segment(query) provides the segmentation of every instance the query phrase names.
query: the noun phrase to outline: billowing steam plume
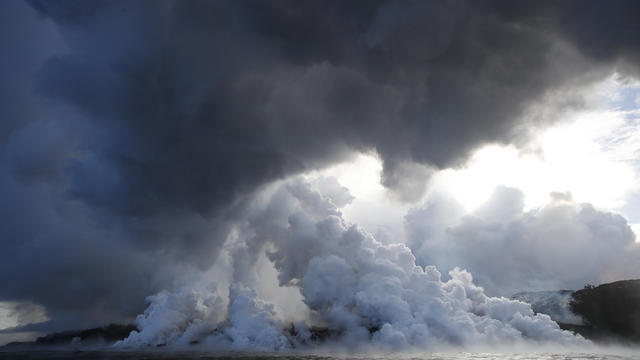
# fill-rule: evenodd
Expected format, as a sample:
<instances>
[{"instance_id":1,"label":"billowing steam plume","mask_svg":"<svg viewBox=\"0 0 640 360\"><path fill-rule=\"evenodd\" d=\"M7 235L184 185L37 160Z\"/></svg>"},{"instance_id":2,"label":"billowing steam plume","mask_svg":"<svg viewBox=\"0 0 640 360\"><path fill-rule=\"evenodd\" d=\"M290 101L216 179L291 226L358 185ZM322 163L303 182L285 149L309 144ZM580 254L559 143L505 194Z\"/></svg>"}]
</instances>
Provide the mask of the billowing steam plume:
<instances>
[{"instance_id":1,"label":"billowing steam plume","mask_svg":"<svg viewBox=\"0 0 640 360\"><path fill-rule=\"evenodd\" d=\"M470 275L454 266L471 267L491 295L505 293L513 280L482 275L483 260L464 255L465 230L491 228L490 221L464 221L454 234L425 239L415 230L405 247L401 238L383 243L342 218L338 209L350 196L319 193L293 177L343 161L359 152L374 151L383 163L382 184L403 200L419 197L420 187L405 178L429 176L429 171L462 164L470 153L487 142L521 144L528 138L528 129L558 121L537 106L548 99L559 109L584 106L577 89L616 72L622 76L637 76L639 63L638 1L558 1L551 2L473 1L198 1L145 0L137 1L0 1L0 205L0 301L41 305L51 320L27 329L42 332L130 321L145 309L145 298L153 294L145 314L137 319L141 332L131 335L122 345L200 342L241 347L276 349L312 342L319 336L311 326L327 327L330 338L344 344L376 343L395 347L509 341L554 339L559 342L580 342L522 303L489 297L472 284ZM267 270L277 274L283 292L304 303L291 332L289 319L278 312L278 301L267 300L254 264L268 263ZM453 264L443 256L432 262L430 247L452 235L456 256L469 262ZM504 228L523 225L523 234L535 227L525 213L497 223ZM625 222L614 218L621 245L629 240ZM589 217L604 218L585 207L577 221L590 224ZM216 271L217 292L207 280L190 281Z\"/></svg>"},{"instance_id":2,"label":"billowing steam plume","mask_svg":"<svg viewBox=\"0 0 640 360\"><path fill-rule=\"evenodd\" d=\"M252 241L266 241L261 245L275 265L281 286L299 287L305 303L328 330L330 339L350 348L367 345L396 349L419 348L434 348L443 344L468 346L518 344L528 341L575 345L586 343L583 339L563 330L545 314L535 315L528 304L513 300L486 296L481 288L473 284L471 273L456 268L449 273L450 280L443 282L439 271L433 266L419 267L410 249L401 244L384 245L356 226L345 222L340 212L330 200L300 180L293 180L278 187L262 209L252 214L242 233L253 233ZM117 346L164 345L188 344L194 342L237 349L277 350L315 344L304 321L292 325L291 331L285 332L287 325L278 320L271 306L260 300L253 291L240 284L233 284L229 293L228 305L225 309L220 305L225 302L214 290L202 292L191 290L185 293L160 293L149 298L150 307L136 320L141 332L135 332Z\"/></svg>"}]
</instances>

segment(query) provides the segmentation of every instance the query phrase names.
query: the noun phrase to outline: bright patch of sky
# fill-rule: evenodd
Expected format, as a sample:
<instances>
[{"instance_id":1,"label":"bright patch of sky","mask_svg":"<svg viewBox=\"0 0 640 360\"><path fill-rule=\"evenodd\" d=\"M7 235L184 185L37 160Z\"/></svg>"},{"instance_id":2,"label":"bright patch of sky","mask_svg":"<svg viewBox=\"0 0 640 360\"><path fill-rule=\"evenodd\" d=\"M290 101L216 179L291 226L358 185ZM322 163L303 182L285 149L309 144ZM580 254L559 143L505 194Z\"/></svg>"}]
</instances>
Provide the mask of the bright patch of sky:
<instances>
[{"instance_id":1,"label":"bright patch of sky","mask_svg":"<svg viewBox=\"0 0 640 360\"><path fill-rule=\"evenodd\" d=\"M547 202L552 191L569 191L576 202L588 202L601 209L619 213L627 218L636 234L640 234L640 146L640 86L637 82L623 81L614 76L597 86L590 98L596 104L593 108L571 114L557 125L541 132L532 140L532 147L538 151L520 151L512 146L489 145L477 151L467 165L461 169L447 169L436 174L434 181L436 188L449 190L463 205L470 212L484 202L497 184L520 188L525 193L525 207L530 208L542 206Z\"/></svg>"},{"instance_id":2,"label":"bright patch of sky","mask_svg":"<svg viewBox=\"0 0 640 360\"><path fill-rule=\"evenodd\" d=\"M9 302L0 302L0 330L25 325L31 323L37 323L49 320L43 307L39 305L29 303Z\"/></svg>"},{"instance_id":3,"label":"bright patch of sky","mask_svg":"<svg viewBox=\"0 0 640 360\"><path fill-rule=\"evenodd\" d=\"M529 209L545 205L549 201L551 192L570 192L577 203L588 202L600 209L619 213L627 218L636 234L640 234L640 135L640 83L621 79L614 75L593 88L587 98L589 109L562 115L562 119L555 126L538 131L525 151L512 146L488 145L479 149L464 167L437 171L430 180L430 191L446 192L453 196L469 213L486 201L496 186L503 185L521 189L525 195L525 207ZM413 204L403 204L393 199L380 183L382 165L376 154L360 154L351 162L341 164L320 172L324 176L335 176L341 184L349 189L355 200L342 209L345 218L364 227L384 239L389 236L403 236L402 226L404 214ZM399 240L390 238L391 242Z\"/></svg>"},{"instance_id":4,"label":"bright patch of sky","mask_svg":"<svg viewBox=\"0 0 640 360\"><path fill-rule=\"evenodd\" d=\"M4 345L10 342L17 341L31 341L41 334L34 332L15 332L13 331L3 332L1 331L33 323L39 323L49 320L44 307L35 304L15 302L0 302L0 346Z\"/></svg>"},{"instance_id":5,"label":"bright patch of sky","mask_svg":"<svg viewBox=\"0 0 640 360\"><path fill-rule=\"evenodd\" d=\"M459 169L447 169L436 174L435 187L449 189L469 212L486 200L495 186L503 185L520 188L524 193L526 208L542 206L547 202L552 191L570 192L576 202L589 202L600 208L612 211L621 210L626 204L629 196L638 190L638 151L640 147L640 127L638 114L609 110L605 111L579 113L566 123L547 130L536 139L539 152L523 152L512 146L486 146L476 152L466 167Z\"/></svg>"}]
</instances>

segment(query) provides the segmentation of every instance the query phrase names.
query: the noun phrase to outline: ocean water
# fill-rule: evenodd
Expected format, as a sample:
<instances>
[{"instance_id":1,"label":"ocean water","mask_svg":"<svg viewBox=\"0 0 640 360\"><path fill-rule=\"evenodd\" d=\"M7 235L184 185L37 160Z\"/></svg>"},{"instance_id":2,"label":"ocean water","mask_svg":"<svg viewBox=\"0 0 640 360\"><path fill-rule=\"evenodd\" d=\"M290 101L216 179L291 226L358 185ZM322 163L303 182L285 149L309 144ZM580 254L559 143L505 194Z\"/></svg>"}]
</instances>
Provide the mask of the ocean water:
<instances>
[{"instance_id":1,"label":"ocean water","mask_svg":"<svg viewBox=\"0 0 640 360\"><path fill-rule=\"evenodd\" d=\"M479 360L633 360L640 360L640 355L626 350L624 354L604 353L581 353L577 352L563 353L475 353L467 352L404 354L398 355L394 354L364 355L325 355L303 354L261 353L222 353L200 352L174 352L102 351L40 350L34 351L0 352L0 359L24 360L41 359L51 359L55 360L70 359L84 359L101 360L114 359L131 360L135 359L162 360L195 359L241 359L250 360L254 359L269 360L360 360L368 359L377 360L462 360L466 359Z\"/></svg>"}]
</instances>

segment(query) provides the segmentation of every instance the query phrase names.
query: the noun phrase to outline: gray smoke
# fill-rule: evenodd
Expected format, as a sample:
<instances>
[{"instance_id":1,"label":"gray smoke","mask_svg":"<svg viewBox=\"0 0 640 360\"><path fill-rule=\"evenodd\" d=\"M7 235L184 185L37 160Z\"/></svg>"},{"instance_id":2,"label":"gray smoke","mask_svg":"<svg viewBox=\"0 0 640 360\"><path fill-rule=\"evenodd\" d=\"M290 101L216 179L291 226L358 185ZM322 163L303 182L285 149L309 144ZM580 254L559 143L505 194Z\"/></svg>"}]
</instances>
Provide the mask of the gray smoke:
<instances>
[{"instance_id":1,"label":"gray smoke","mask_svg":"<svg viewBox=\"0 0 640 360\"><path fill-rule=\"evenodd\" d=\"M345 159L356 151L375 150L384 161L384 183L405 200L423 191L403 164L417 162L429 169L459 165L473 149L487 142L521 142L526 137L524 111L557 88L569 89L565 104L580 106L569 90L611 74L614 68L625 75L637 73L636 1L593 1L514 4L510 2L268 1L30 1L26 3L11 0L0 3L0 75L0 156L0 235L0 301L32 302L46 307L53 329L130 319L144 309L144 297L175 286L183 273L205 270L214 265L237 223L244 221L254 194L269 183ZM286 257L273 257L283 280L306 263ZM266 239L246 237L246 254L256 254ZM541 119L542 125L556 119Z\"/></svg>"}]
</instances>

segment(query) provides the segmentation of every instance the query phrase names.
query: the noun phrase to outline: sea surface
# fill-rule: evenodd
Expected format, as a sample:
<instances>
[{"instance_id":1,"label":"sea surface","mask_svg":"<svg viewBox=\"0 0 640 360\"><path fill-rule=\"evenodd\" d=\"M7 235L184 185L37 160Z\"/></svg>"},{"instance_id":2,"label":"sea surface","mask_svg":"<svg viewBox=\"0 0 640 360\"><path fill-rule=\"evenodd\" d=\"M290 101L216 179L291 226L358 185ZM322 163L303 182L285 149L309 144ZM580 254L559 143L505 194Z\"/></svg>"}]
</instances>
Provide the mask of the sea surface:
<instances>
[{"instance_id":1,"label":"sea surface","mask_svg":"<svg viewBox=\"0 0 640 360\"><path fill-rule=\"evenodd\" d=\"M55 360L70 359L87 359L98 360L117 359L130 360L134 359L165 360L192 359L229 359L250 360L254 359L269 360L360 360L368 359L385 360L462 360L466 359L479 360L640 360L640 354L629 352L625 354L589 353L474 353L467 352L447 353L431 353L404 355L385 354L381 355L347 355L343 356L323 355L280 354L260 353L221 353L199 352L178 352L96 351L48 350L40 350L36 351L18 351L14 352L6 351L0 352L0 359L24 360L41 359L51 359Z\"/></svg>"}]
</instances>

